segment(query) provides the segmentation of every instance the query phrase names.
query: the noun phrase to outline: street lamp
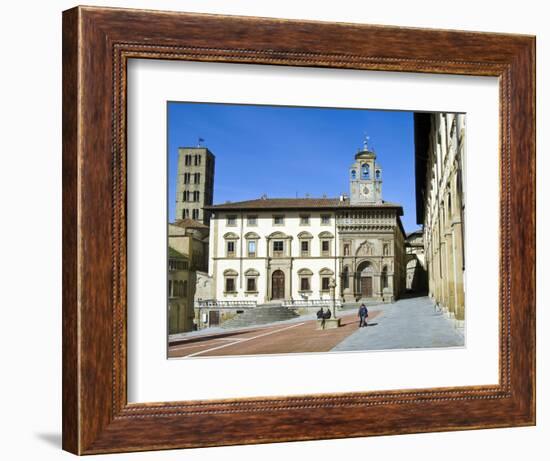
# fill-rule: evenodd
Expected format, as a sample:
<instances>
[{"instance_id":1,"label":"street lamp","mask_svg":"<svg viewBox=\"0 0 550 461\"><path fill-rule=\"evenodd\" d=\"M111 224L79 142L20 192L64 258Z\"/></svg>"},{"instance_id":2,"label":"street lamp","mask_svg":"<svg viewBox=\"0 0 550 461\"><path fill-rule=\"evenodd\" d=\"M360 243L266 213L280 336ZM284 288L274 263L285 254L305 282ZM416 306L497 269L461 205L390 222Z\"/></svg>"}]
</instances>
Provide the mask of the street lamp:
<instances>
[{"instance_id":1,"label":"street lamp","mask_svg":"<svg viewBox=\"0 0 550 461\"><path fill-rule=\"evenodd\" d=\"M332 299L332 304L333 318L336 319L336 311L335 298L335 294L336 282L334 277L331 277L329 283L330 295Z\"/></svg>"}]
</instances>

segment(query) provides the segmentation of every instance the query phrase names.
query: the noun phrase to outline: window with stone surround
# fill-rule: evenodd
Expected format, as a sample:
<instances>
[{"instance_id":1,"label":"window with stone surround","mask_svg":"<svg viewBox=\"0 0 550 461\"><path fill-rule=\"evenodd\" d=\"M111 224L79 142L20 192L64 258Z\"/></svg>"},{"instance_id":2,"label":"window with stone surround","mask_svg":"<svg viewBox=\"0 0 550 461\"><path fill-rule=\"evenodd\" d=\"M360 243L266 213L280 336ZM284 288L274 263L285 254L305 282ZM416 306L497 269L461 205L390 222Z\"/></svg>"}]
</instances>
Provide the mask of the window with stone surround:
<instances>
[{"instance_id":1,"label":"window with stone surround","mask_svg":"<svg viewBox=\"0 0 550 461\"><path fill-rule=\"evenodd\" d=\"M314 237L309 232L303 231L298 234L299 244L300 256L305 257L306 257L310 256L311 246L311 241Z\"/></svg>"},{"instance_id":2,"label":"window with stone surround","mask_svg":"<svg viewBox=\"0 0 550 461\"><path fill-rule=\"evenodd\" d=\"M280 257L284 255L284 241L280 240L277 240L273 241L273 256L276 257Z\"/></svg>"},{"instance_id":3,"label":"window with stone surround","mask_svg":"<svg viewBox=\"0 0 550 461\"><path fill-rule=\"evenodd\" d=\"M332 250L331 252L332 247L331 242L334 238L334 237L330 232L326 231L319 233L320 247L320 256L325 257L331 256Z\"/></svg>"},{"instance_id":4,"label":"window with stone surround","mask_svg":"<svg viewBox=\"0 0 550 461\"><path fill-rule=\"evenodd\" d=\"M324 268L319 271L320 281L320 291L321 293L325 293L330 291L330 283L331 279L334 275L334 272L328 268Z\"/></svg>"},{"instance_id":5,"label":"window with stone surround","mask_svg":"<svg viewBox=\"0 0 550 461\"><path fill-rule=\"evenodd\" d=\"M228 269L223 272L224 278L224 283L225 293L236 293L236 280L238 276L238 274L235 270L231 269Z\"/></svg>"},{"instance_id":6,"label":"window with stone surround","mask_svg":"<svg viewBox=\"0 0 550 461\"><path fill-rule=\"evenodd\" d=\"M235 255L235 241L231 240L226 242L227 246L227 251L226 256L229 257L234 257Z\"/></svg>"},{"instance_id":7,"label":"window with stone surround","mask_svg":"<svg viewBox=\"0 0 550 461\"><path fill-rule=\"evenodd\" d=\"M277 225L281 226L284 225L284 215L274 215L273 218L273 225Z\"/></svg>"},{"instance_id":8,"label":"window with stone surround","mask_svg":"<svg viewBox=\"0 0 550 461\"><path fill-rule=\"evenodd\" d=\"M331 221L331 215L329 214L322 214L321 217L321 225L330 225Z\"/></svg>"},{"instance_id":9,"label":"window with stone surround","mask_svg":"<svg viewBox=\"0 0 550 461\"><path fill-rule=\"evenodd\" d=\"M313 274L313 272L307 268L303 268L298 271L299 281L300 279L299 292L305 293L303 292L311 292L311 278Z\"/></svg>"},{"instance_id":10,"label":"window with stone surround","mask_svg":"<svg viewBox=\"0 0 550 461\"><path fill-rule=\"evenodd\" d=\"M227 215L226 218L226 225L229 226L236 226L237 215Z\"/></svg>"},{"instance_id":11,"label":"window with stone surround","mask_svg":"<svg viewBox=\"0 0 550 461\"><path fill-rule=\"evenodd\" d=\"M236 254L237 242L239 238L238 235L232 232L227 232L223 237L225 242L226 256L226 257L231 258L236 257Z\"/></svg>"},{"instance_id":12,"label":"window with stone surround","mask_svg":"<svg viewBox=\"0 0 550 461\"><path fill-rule=\"evenodd\" d=\"M245 272L246 282L246 292L249 293L258 293L257 282L259 276L259 272L254 269L250 269Z\"/></svg>"}]
</instances>

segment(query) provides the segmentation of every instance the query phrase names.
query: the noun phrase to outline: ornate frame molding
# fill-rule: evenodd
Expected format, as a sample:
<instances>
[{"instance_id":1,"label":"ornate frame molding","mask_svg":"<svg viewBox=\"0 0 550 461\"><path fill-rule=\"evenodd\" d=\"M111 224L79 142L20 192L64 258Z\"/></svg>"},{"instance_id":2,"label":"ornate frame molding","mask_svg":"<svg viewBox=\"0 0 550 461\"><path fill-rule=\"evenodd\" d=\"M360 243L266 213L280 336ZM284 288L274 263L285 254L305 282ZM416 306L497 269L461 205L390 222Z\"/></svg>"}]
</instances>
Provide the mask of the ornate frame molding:
<instances>
[{"instance_id":1,"label":"ornate frame molding","mask_svg":"<svg viewBox=\"0 0 550 461\"><path fill-rule=\"evenodd\" d=\"M535 423L535 125L534 38L525 36L343 24L101 8L77 7L63 13L63 448L81 454L297 440L528 425ZM500 79L500 176L500 385L282 397L128 404L126 394L126 69L129 58L181 60L495 76ZM522 226L510 225L521 220Z\"/></svg>"}]
</instances>

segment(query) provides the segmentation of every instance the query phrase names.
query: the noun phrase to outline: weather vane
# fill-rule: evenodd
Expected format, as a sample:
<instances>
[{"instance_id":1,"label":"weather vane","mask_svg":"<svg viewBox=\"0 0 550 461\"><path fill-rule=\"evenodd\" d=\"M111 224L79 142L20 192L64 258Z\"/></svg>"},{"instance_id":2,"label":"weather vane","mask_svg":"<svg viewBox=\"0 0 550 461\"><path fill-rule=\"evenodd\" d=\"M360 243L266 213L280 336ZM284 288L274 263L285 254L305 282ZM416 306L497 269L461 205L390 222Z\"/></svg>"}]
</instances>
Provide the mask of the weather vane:
<instances>
[{"instance_id":1,"label":"weather vane","mask_svg":"<svg viewBox=\"0 0 550 461\"><path fill-rule=\"evenodd\" d=\"M370 140L370 136L367 136L365 132L364 147L364 151L368 151L368 141Z\"/></svg>"}]
</instances>

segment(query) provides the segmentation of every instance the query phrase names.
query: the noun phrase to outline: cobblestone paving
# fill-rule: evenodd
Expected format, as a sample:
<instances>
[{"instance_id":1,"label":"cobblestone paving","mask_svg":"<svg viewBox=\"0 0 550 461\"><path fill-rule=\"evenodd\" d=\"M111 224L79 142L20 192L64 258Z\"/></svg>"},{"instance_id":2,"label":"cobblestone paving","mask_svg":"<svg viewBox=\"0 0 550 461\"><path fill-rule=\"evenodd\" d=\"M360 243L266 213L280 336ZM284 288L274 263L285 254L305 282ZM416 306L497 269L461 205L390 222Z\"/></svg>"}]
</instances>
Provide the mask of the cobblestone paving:
<instances>
[{"instance_id":1,"label":"cobblestone paving","mask_svg":"<svg viewBox=\"0 0 550 461\"><path fill-rule=\"evenodd\" d=\"M332 351L349 351L443 347L457 347L464 346L464 337L462 331L455 328L452 321L445 317L443 313L435 311L432 303L428 297L420 297L400 300L393 304L375 306L382 311L376 318L369 322L369 327L358 329L333 348Z\"/></svg>"}]
</instances>

